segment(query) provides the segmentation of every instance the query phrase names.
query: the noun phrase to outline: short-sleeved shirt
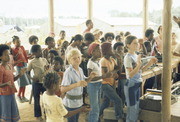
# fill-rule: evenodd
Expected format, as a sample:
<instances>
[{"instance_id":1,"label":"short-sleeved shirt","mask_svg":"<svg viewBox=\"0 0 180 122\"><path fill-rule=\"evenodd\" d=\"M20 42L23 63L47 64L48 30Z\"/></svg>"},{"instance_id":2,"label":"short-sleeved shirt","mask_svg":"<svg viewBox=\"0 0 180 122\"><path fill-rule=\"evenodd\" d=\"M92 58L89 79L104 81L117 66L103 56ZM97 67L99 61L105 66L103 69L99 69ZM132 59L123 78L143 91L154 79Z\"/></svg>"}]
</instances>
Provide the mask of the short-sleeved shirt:
<instances>
[{"instance_id":1,"label":"short-sleeved shirt","mask_svg":"<svg viewBox=\"0 0 180 122\"><path fill-rule=\"evenodd\" d=\"M101 71L101 67L100 66L99 61L92 61L90 58L87 65L87 68L92 70L92 72L96 73L97 77L102 75ZM97 80L99 81L93 81L89 83L92 83L100 82L103 80L101 79Z\"/></svg>"},{"instance_id":2,"label":"short-sleeved shirt","mask_svg":"<svg viewBox=\"0 0 180 122\"><path fill-rule=\"evenodd\" d=\"M28 61L27 54L23 46L18 47L12 48L12 53L15 58L15 61L21 60L23 63L18 63L17 66L24 66L23 62L24 63L27 63Z\"/></svg>"},{"instance_id":3,"label":"short-sleeved shirt","mask_svg":"<svg viewBox=\"0 0 180 122\"><path fill-rule=\"evenodd\" d=\"M176 54L180 54L180 43L178 43L175 48L173 52L178 53Z\"/></svg>"},{"instance_id":4,"label":"short-sleeved shirt","mask_svg":"<svg viewBox=\"0 0 180 122\"><path fill-rule=\"evenodd\" d=\"M128 69L126 68L133 68L133 70L136 66L137 59L138 55L136 54L130 54L128 52L124 58L124 63L126 75L127 79L129 79L129 73L130 73ZM141 73L141 71L138 72Z\"/></svg>"},{"instance_id":5,"label":"short-sleeved shirt","mask_svg":"<svg viewBox=\"0 0 180 122\"><path fill-rule=\"evenodd\" d=\"M76 83L80 81L85 80L85 77L82 69L79 66L79 71L80 73L77 72L72 66L71 64L66 70L64 73L62 83L61 85L64 86L68 86L72 84ZM82 106L83 104L83 98L79 99L72 100L68 98L65 96L63 100L63 104L67 107L72 108L77 108ZM75 96L82 95L83 93L83 87L77 87L67 92L67 94L72 95L70 96Z\"/></svg>"},{"instance_id":6,"label":"short-sleeved shirt","mask_svg":"<svg viewBox=\"0 0 180 122\"><path fill-rule=\"evenodd\" d=\"M0 95L11 95L15 93L16 91L17 93L17 91L14 84L14 77L12 68L9 64L10 69L8 70L9 69L5 69L5 67L1 65L0 66L0 84L6 83L10 81L11 81L11 83L13 87L14 88L12 88L7 85L3 87L0 87Z\"/></svg>"},{"instance_id":7,"label":"short-sleeved shirt","mask_svg":"<svg viewBox=\"0 0 180 122\"><path fill-rule=\"evenodd\" d=\"M64 39L59 39L57 42L58 46L62 46L60 45L64 43L63 42L66 40Z\"/></svg>"},{"instance_id":8,"label":"short-sleeved shirt","mask_svg":"<svg viewBox=\"0 0 180 122\"><path fill-rule=\"evenodd\" d=\"M113 71L116 64L116 63L115 59L111 57L110 60L110 61L103 57L100 61L100 66L103 67L107 67L108 72L109 72ZM114 85L114 81L115 81L113 77L111 78L104 78L102 84L108 84L112 86Z\"/></svg>"},{"instance_id":9,"label":"short-sleeved shirt","mask_svg":"<svg viewBox=\"0 0 180 122\"><path fill-rule=\"evenodd\" d=\"M40 58L42 57L38 58L35 58L31 60L28 66L27 71L29 71L33 70L34 72L35 78L36 76L39 80L39 83L42 83L43 81L43 76L45 71L44 70L44 66L45 66L49 65L47 60L44 58Z\"/></svg>"},{"instance_id":10,"label":"short-sleeved shirt","mask_svg":"<svg viewBox=\"0 0 180 122\"><path fill-rule=\"evenodd\" d=\"M64 116L67 115L68 112L64 106L62 102L62 99L61 98L56 96L57 95L53 95L51 96L46 94L48 93L44 92L43 95L43 106L45 110L47 119L46 122L64 122Z\"/></svg>"}]
</instances>

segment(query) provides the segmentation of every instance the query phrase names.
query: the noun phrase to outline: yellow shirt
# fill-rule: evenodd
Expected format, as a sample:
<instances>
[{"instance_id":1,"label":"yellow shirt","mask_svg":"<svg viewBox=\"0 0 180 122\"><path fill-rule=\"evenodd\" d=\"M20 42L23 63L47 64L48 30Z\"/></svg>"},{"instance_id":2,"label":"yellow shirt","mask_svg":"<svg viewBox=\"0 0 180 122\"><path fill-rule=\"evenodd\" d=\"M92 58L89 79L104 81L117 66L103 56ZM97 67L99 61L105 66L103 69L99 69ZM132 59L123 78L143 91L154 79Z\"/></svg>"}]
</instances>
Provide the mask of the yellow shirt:
<instances>
[{"instance_id":1,"label":"yellow shirt","mask_svg":"<svg viewBox=\"0 0 180 122\"><path fill-rule=\"evenodd\" d=\"M57 42L58 47L62 45L61 44L66 40L64 39L59 39Z\"/></svg>"},{"instance_id":2,"label":"yellow shirt","mask_svg":"<svg viewBox=\"0 0 180 122\"><path fill-rule=\"evenodd\" d=\"M107 67L108 72L109 72L113 71L116 64L116 62L114 58L110 58L110 61L103 57L100 61L101 68L102 67ZM113 77L109 77L111 78L104 78L102 84L108 84L112 86L113 86L115 81Z\"/></svg>"},{"instance_id":3,"label":"yellow shirt","mask_svg":"<svg viewBox=\"0 0 180 122\"><path fill-rule=\"evenodd\" d=\"M43 107L45 110L46 115L47 119L46 122L64 122L64 117L68 112L64 106L62 102L62 99L55 95L51 96L46 94L48 93L44 92L43 97Z\"/></svg>"}]
</instances>

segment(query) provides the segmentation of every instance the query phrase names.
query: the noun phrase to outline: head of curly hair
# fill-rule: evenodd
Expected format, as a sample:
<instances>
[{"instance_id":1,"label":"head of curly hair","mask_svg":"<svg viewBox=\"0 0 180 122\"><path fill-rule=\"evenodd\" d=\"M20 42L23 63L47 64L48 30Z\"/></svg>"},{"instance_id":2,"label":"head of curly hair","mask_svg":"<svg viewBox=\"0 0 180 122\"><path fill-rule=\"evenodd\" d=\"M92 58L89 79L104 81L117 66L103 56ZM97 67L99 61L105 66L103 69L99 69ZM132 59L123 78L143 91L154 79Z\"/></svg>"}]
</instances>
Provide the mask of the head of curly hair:
<instances>
[{"instance_id":1,"label":"head of curly hair","mask_svg":"<svg viewBox=\"0 0 180 122\"><path fill-rule=\"evenodd\" d=\"M60 78L56 72L52 71L51 72L47 72L45 76L44 75L44 80L43 84L46 89L52 89L54 85L58 85L59 84L59 80Z\"/></svg>"}]
</instances>

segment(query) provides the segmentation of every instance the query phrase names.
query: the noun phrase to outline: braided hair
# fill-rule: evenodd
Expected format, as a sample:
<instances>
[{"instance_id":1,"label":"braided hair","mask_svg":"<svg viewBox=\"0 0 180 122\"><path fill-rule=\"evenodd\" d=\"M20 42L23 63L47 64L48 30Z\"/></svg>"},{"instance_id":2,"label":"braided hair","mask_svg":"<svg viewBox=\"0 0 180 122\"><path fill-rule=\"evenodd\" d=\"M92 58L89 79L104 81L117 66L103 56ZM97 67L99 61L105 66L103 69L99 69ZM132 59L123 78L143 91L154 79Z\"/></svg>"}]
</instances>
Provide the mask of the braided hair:
<instances>
[{"instance_id":1,"label":"braided hair","mask_svg":"<svg viewBox=\"0 0 180 122\"><path fill-rule=\"evenodd\" d=\"M56 72L52 71L48 72L44 77L44 81L43 84L46 89L50 89L54 86L52 85L58 85L59 81L60 78Z\"/></svg>"}]
</instances>

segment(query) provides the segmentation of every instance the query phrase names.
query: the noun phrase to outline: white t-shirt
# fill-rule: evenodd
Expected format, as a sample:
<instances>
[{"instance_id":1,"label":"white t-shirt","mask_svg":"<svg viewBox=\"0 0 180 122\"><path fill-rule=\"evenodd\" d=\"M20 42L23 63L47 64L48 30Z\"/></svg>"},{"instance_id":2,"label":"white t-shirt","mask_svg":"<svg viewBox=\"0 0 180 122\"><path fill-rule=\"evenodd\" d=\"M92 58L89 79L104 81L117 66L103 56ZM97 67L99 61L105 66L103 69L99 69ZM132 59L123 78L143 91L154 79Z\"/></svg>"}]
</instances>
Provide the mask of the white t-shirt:
<instances>
[{"instance_id":1,"label":"white t-shirt","mask_svg":"<svg viewBox=\"0 0 180 122\"><path fill-rule=\"evenodd\" d=\"M102 75L101 72L101 68L99 62L100 61L92 61L90 58L87 65L87 69L91 69L92 71L92 72L96 73L97 77ZM92 83L101 82L102 80L103 79L98 79L100 80L89 82Z\"/></svg>"},{"instance_id":2,"label":"white t-shirt","mask_svg":"<svg viewBox=\"0 0 180 122\"><path fill-rule=\"evenodd\" d=\"M45 110L47 119L46 122L64 122L64 117L68 112L64 106L62 102L62 99L55 95L51 96L46 94L48 93L44 92L43 97L43 106Z\"/></svg>"},{"instance_id":3,"label":"white t-shirt","mask_svg":"<svg viewBox=\"0 0 180 122\"><path fill-rule=\"evenodd\" d=\"M29 71L33 70L34 72L35 78L36 76L39 80L39 83L42 83L43 81L44 71L45 73L44 66L45 66L49 65L48 61L44 58L40 58L42 57L38 58L35 58L31 60L28 66L27 71Z\"/></svg>"}]
</instances>

